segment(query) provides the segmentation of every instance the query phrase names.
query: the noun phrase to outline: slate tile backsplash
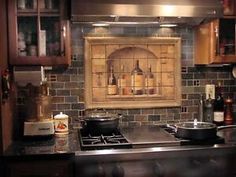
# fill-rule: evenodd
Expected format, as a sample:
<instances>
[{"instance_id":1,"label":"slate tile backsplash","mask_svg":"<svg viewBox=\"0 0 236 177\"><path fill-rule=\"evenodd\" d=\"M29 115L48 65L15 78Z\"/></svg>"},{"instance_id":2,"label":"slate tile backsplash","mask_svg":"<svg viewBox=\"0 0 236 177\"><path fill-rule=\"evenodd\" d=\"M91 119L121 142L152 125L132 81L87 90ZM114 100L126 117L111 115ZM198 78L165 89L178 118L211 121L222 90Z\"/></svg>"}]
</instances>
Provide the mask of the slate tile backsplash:
<instances>
[{"instance_id":1,"label":"slate tile backsplash","mask_svg":"<svg viewBox=\"0 0 236 177\"><path fill-rule=\"evenodd\" d=\"M197 105L200 97L205 91L205 84L215 84L219 81L223 82L224 96L230 95L235 98L235 80L231 74L232 66L207 67L205 66L194 66L194 60L193 62L194 52L193 48L194 42L194 32L192 28L171 28L173 29L150 27L146 28L142 27L108 27L104 28L98 27L87 27L73 24L71 29L72 33L71 35L72 45L72 63L70 67L66 68L57 68L46 72L51 88L51 93L53 97L53 113L54 115L62 111L70 116L70 123L76 127L85 114L84 99L84 73L84 47L83 49L84 41L83 36L154 36L177 37L181 37L182 49L181 57L182 71L182 103L181 107L167 108L129 109L107 110L111 112L117 112L123 114L124 116L120 123L132 125L171 123L175 122L191 120L198 117L198 109Z\"/></svg>"}]
</instances>

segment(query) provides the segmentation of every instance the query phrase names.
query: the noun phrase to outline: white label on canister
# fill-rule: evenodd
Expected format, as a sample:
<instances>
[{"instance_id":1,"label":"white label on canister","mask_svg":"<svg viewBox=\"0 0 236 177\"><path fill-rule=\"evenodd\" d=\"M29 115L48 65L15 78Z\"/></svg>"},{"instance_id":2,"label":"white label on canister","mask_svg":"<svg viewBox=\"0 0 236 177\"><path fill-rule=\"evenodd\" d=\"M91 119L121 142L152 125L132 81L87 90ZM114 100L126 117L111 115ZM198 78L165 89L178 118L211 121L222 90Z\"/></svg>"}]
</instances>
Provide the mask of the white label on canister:
<instances>
[{"instance_id":1,"label":"white label on canister","mask_svg":"<svg viewBox=\"0 0 236 177\"><path fill-rule=\"evenodd\" d=\"M214 112L214 121L219 122L223 122L224 120L224 112Z\"/></svg>"}]
</instances>

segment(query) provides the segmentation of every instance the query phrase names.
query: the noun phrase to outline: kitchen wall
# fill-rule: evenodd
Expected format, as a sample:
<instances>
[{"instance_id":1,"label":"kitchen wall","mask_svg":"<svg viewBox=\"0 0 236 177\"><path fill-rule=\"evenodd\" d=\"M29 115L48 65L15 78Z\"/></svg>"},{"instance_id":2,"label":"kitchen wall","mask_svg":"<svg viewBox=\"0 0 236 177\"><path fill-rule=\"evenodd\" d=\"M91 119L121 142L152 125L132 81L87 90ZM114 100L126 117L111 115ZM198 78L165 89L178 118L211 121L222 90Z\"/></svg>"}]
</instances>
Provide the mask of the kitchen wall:
<instances>
[{"instance_id":1,"label":"kitchen wall","mask_svg":"<svg viewBox=\"0 0 236 177\"><path fill-rule=\"evenodd\" d=\"M181 37L182 41L182 53L181 57L182 71L182 103L181 107L168 108L130 109L108 110L122 113L124 116L121 123L126 124L159 124L168 122L169 123L190 120L198 117L198 104L200 95L204 93L206 84L215 84L219 81L223 82L224 96L229 95L235 97L235 80L231 74L232 66L206 67L194 66L193 58L194 54L193 46L194 46L194 28L174 28L170 29L166 28L148 27L89 27L73 24L71 28L72 34L71 33L72 53L72 65L68 68L54 68L51 70L47 71L47 75L51 88L51 93L53 97L53 111L54 115L62 111L70 116L70 122L75 126L79 126L80 118L81 120L85 113L84 98L84 77L84 41L83 36L150 36Z\"/></svg>"},{"instance_id":2,"label":"kitchen wall","mask_svg":"<svg viewBox=\"0 0 236 177\"><path fill-rule=\"evenodd\" d=\"M54 114L58 113L60 110L71 116L71 123L76 126L79 126L79 121L85 113L84 100L84 74L84 47L83 49L84 41L84 36L152 36L181 37L182 41L182 53L181 57L182 71L182 106L180 107L170 108L130 109L108 110L121 113L125 115L121 122L125 124L150 124L169 123L189 120L198 117L198 104L200 96L204 92L206 84L215 84L219 81L223 82L224 96L230 95L235 97L233 93L235 92L235 80L232 76L231 71L231 66L219 67L198 67L194 66L193 56L194 56L194 28L171 28L143 27L89 27L73 24L71 28L72 34L71 33L72 53L72 65L66 69L55 69L46 73L50 81L51 87L51 92L53 96L53 104Z\"/></svg>"}]
</instances>

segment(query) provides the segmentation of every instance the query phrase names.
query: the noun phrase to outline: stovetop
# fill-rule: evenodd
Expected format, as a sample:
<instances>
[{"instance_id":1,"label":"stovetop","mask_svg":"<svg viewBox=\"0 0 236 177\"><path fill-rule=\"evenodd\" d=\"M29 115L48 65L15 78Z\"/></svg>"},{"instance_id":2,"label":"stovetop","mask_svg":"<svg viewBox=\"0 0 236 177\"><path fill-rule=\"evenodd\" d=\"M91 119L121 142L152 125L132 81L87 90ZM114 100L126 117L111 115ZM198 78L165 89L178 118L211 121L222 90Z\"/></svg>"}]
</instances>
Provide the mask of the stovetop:
<instances>
[{"instance_id":1,"label":"stovetop","mask_svg":"<svg viewBox=\"0 0 236 177\"><path fill-rule=\"evenodd\" d=\"M89 150L108 149L114 149L131 148L132 146L132 145L121 133L118 129L116 131L109 134L105 134L93 135L89 133L86 129L80 129L79 133L80 139L81 150Z\"/></svg>"},{"instance_id":2,"label":"stovetop","mask_svg":"<svg viewBox=\"0 0 236 177\"><path fill-rule=\"evenodd\" d=\"M149 126L129 127L118 129L114 132L110 134L92 135L85 129L80 129L79 132L81 150L88 150L111 149L122 149L133 148L154 147L174 146L195 145L207 145L220 144L224 143L224 139L218 136L213 139L197 141L195 140L183 139L175 137L175 133L173 129L165 125L159 126Z\"/></svg>"}]
</instances>

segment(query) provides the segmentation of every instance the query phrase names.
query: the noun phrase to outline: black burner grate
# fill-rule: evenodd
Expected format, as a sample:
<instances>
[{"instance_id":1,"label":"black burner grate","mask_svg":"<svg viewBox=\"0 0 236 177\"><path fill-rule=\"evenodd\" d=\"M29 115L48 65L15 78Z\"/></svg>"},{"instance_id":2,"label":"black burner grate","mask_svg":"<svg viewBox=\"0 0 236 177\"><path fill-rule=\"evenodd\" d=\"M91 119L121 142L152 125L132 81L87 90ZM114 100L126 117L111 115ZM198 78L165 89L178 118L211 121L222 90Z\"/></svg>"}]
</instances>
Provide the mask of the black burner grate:
<instances>
[{"instance_id":1,"label":"black burner grate","mask_svg":"<svg viewBox=\"0 0 236 177\"><path fill-rule=\"evenodd\" d=\"M110 134L92 135L85 129L81 129L79 132L80 141L81 149L83 150L87 150L106 149L115 149L130 148L132 147L131 143L119 132L119 130Z\"/></svg>"}]
</instances>

